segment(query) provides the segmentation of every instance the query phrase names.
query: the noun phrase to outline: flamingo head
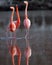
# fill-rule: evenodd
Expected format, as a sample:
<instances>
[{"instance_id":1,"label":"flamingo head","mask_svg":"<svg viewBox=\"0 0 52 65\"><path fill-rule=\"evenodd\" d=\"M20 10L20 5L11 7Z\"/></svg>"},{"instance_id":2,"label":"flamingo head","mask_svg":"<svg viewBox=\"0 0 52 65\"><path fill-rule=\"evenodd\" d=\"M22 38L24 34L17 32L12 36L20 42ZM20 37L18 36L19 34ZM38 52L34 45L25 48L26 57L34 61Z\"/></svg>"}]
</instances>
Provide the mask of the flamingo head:
<instances>
[{"instance_id":1,"label":"flamingo head","mask_svg":"<svg viewBox=\"0 0 52 65\"><path fill-rule=\"evenodd\" d=\"M28 1L24 1L25 4L28 5Z\"/></svg>"},{"instance_id":2,"label":"flamingo head","mask_svg":"<svg viewBox=\"0 0 52 65\"><path fill-rule=\"evenodd\" d=\"M10 7L10 9L14 10L14 7Z\"/></svg>"},{"instance_id":3,"label":"flamingo head","mask_svg":"<svg viewBox=\"0 0 52 65\"><path fill-rule=\"evenodd\" d=\"M16 5L16 9L18 10L18 5Z\"/></svg>"},{"instance_id":4,"label":"flamingo head","mask_svg":"<svg viewBox=\"0 0 52 65\"><path fill-rule=\"evenodd\" d=\"M18 5L15 6L18 8Z\"/></svg>"}]
</instances>

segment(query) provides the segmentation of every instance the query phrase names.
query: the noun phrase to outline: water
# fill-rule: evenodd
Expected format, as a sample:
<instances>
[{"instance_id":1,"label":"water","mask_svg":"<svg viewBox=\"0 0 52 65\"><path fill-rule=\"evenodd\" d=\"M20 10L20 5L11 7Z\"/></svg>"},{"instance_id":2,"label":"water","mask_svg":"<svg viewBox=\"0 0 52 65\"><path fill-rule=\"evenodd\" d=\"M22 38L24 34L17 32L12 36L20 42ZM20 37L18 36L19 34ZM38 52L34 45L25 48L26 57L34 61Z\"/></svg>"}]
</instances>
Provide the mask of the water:
<instances>
[{"instance_id":1,"label":"water","mask_svg":"<svg viewBox=\"0 0 52 65\"><path fill-rule=\"evenodd\" d=\"M42 23L39 27L37 24L39 23L36 24L33 19L32 25L30 29L30 37L29 41L32 51L32 56L31 56L29 61L29 65L52 65L52 25L46 25L45 17L47 14L45 15L45 12L41 11L43 12L40 12L40 13L42 17ZM6 28L3 29L2 27L0 30L1 30L0 33L0 65L12 65L11 56L9 53L9 50L8 45L12 44L11 43L11 38L9 39L10 38L6 39ZM21 65L25 65L26 63L25 62L25 58L24 53L26 46L26 42L24 38L25 34L25 30L23 27L22 29L18 29L16 32L16 38L17 36L16 45L18 45L22 52L22 56ZM10 33L8 30L8 37L10 37ZM16 56L15 59L16 65L17 65ZM14 43L15 43L13 39L12 41ZM37 14L37 16L41 16L39 15ZM50 16L52 15L50 14L48 15ZM3 15L1 18L4 17ZM13 37L14 32L12 35ZM23 21L22 19L21 23ZM34 16L33 14L32 17ZM22 16L22 13L21 14ZM32 22L32 19L31 20Z\"/></svg>"}]
</instances>

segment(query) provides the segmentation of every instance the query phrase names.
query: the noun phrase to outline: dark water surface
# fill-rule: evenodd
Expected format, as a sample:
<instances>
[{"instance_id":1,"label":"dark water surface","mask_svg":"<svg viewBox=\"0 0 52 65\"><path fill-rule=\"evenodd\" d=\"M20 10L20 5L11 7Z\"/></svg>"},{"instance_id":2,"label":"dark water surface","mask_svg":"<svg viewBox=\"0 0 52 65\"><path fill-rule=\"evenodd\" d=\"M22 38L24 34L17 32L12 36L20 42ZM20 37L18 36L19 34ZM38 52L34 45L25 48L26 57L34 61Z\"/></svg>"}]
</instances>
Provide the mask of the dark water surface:
<instances>
[{"instance_id":1,"label":"dark water surface","mask_svg":"<svg viewBox=\"0 0 52 65\"><path fill-rule=\"evenodd\" d=\"M30 29L30 37L32 36L31 40L30 38L29 40L30 45L32 50L32 57L31 55L29 62L30 60L29 64L32 65L52 65L52 31L48 29L49 30L39 30L35 31L32 29ZM10 45L11 42L9 41L8 43L7 40L0 40L0 65L12 65L11 57L9 53L8 46L7 48L7 43ZM25 49L25 45L26 45L25 39L19 39L21 40L17 40L16 45L18 45L20 48L22 52L22 58L21 65L24 65L25 63L25 57L23 53ZM23 37L25 35L25 31L23 30L24 31L18 30L17 35L17 37ZM15 57L15 59L16 65L17 65L17 59L16 61L17 57ZM0 36L4 36L3 37L5 36L4 33L1 35ZM14 43L14 42L13 41L13 43Z\"/></svg>"},{"instance_id":2,"label":"dark water surface","mask_svg":"<svg viewBox=\"0 0 52 65\"><path fill-rule=\"evenodd\" d=\"M50 11L46 11L41 13L41 11L35 11L37 12L32 12L32 15L30 14L31 12L29 12L29 15L31 15L30 18L32 22L32 25L30 29L30 35L29 33L30 37L29 41L32 51L32 56L31 56L29 61L29 65L52 65L52 13L51 15L52 12ZM9 53L9 50L8 45L11 45L11 40L7 40L6 37L7 37L6 34L6 27L5 29L6 26L5 25L7 25L9 21L8 21L10 16L9 12L10 13L9 11L7 16L9 17L5 17L6 12L4 12L0 12L1 16L0 17L0 22L1 20L0 24L4 25L2 26L1 25L0 32L0 38L3 37L5 37L5 39L1 38L3 39L0 39L0 65L12 65L11 56ZM22 56L21 65L26 65L25 60L24 52L26 47L26 42L24 38L22 39L20 39L16 40L16 41L16 45L19 46L20 50L21 48ZM25 36L25 29L23 28L23 24L21 27L23 29L18 29L16 32L16 37L19 38L20 38ZM17 65L17 59L18 59L15 55L15 61L16 65ZM22 14L21 18L22 17L21 19L23 19L22 15L23 17L23 13L21 11L21 16ZM8 36L10 36L10 32L8 31L7 35L8 33ZM12 40L12 44L14 44L15 42L14 40ZM5 21L3 24L2 21ZM13 33L12 36L15 36L13 34L15 33ZM3 13L3 17L2 14L2 13ZM45 16L44 14L45 12Z\"/></svg>"}]
</instances>

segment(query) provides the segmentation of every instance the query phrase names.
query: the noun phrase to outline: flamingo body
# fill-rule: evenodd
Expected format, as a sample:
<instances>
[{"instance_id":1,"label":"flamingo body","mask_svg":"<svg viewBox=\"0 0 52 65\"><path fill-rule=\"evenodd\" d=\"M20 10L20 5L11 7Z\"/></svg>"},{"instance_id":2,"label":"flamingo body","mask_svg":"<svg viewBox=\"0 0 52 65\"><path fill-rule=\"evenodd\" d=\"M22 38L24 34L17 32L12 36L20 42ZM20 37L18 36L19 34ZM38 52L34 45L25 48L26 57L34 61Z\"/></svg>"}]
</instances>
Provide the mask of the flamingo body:
<instances>
[{"instance_id":1,"label":"flamingo body","mask_svg":"<svg viewBox=\"0 0 52 65\"><path fill-rule=\"evenodd\" d=\"M24 25L26 29L29 29L31 25L31 23L29 19L27 18L25 19L24 20Z\"/></svg>"},{"instance_id":2,"label":"flamingo body","mask_svg":"<svg viewBox=\"0 0 52 65\"><path fill-rule=\"evenodd\" d=\"M16 24L15 26L14 22L11 22L9 25L9 29L12 33L13 32L16 30Z\"/></svg>"}]
</instances>

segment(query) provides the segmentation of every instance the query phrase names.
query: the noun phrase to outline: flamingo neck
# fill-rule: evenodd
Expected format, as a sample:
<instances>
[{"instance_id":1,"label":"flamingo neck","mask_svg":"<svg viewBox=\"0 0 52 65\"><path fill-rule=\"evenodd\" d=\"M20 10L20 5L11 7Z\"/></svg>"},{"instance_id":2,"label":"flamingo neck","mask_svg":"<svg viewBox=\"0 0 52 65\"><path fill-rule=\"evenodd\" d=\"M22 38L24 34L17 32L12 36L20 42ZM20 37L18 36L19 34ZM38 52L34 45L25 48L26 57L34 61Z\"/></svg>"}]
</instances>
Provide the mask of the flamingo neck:
<instances>
[{"instance_id":1,"label":"flamingo neck","mask_svg":"<svg viewBox=\"0 0 52 65\"><path fill-rule=\"evenodd\" d=\"M19 19L20 15L19 17L18 7L16 5L16 14Z\"/></svg>"},{"instance_id":2,"label":"flamingo neck","mask_svg":"<svg viewBox=\"0 0 52 65\"><path fill-rule=\"evenodd\" d=\"M25 18L29 17L27 15L27 11L28 5L26 3L25 14Z\"/></svg>"},{"instance_id":3,"label":"flamingo neck","mask_svg":"<svg viewBox=\"0 0 52 65\"><path fill-rule=\"evenodd\" d=\"M10 21L13 22L14 10L14 8L11 15Z\"/></svg>"}]
</instances>

